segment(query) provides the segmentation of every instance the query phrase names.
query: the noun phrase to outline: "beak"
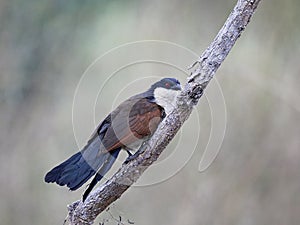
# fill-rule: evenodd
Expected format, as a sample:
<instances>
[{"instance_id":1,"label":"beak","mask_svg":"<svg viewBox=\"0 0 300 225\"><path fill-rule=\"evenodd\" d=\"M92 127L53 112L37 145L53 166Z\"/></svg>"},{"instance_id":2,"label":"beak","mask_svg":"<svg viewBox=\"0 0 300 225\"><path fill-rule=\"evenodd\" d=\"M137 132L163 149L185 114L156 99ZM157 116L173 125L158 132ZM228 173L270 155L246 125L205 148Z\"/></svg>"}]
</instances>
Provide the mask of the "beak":
<instances>
[{"instance_id":1,"label":"beak","mask_svg":"<svg viewBox=\"0 0 300 225\"><path fill-rule=\"evenodd\" d=\"M173 86L172 89L175 90L181 90L181 85L179 84L177 84Z\"/></svg>"}]
</instances>

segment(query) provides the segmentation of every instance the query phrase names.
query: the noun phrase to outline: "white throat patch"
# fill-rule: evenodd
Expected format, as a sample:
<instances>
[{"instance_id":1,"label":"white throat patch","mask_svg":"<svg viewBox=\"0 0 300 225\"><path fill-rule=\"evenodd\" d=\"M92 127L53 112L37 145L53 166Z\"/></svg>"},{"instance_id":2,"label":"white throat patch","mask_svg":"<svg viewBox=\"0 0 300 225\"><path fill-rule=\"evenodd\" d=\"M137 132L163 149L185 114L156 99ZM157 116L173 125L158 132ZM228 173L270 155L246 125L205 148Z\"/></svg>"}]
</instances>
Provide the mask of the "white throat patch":
<instances>
[{"instance_id":1,"label":"white throat patch","mask_svg":"<svg viewBox=\"0 0 300 225\"><path fill-rule=\"evenodd\" d=\"M178 94L179 94L180 91L178 90L172 90L159 87L154 90L154 97L157 104L164 108L166 114L168 114L174 109L174 105Z\"/></svg>"}]
</instances>

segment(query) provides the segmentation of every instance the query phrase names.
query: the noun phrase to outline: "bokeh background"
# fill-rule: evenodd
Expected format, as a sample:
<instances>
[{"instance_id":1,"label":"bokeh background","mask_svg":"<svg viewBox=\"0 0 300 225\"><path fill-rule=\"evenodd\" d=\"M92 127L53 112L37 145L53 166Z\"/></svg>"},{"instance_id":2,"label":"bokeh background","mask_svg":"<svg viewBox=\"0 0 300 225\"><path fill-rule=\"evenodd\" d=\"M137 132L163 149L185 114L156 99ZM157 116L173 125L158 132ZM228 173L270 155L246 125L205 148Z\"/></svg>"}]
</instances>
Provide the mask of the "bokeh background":
<instances>
[{"instance_id":1,"label":"bokeh background","mask_svg":"<svg viewBox=\"0 0 300 225\"><path fill-rule=\"evenodd\" d=\"M89 79L76 106L77 117L72 121L72 104L77 85L84 72L95 59L111 49L128 42L149 39L169 41L180 44L200 54L215 36L235 4L235 0L216 0L114 1L75 1L42 0L38 1L0 0L0 145L1 149L0 168L0 219L2 225L27 224L62 224L67 212L66 205L81 197L84 188L71 193L66 188L43 183L44 174L55 165L77 151L89 137L95 125L89 116L94 109L86 108L85 103L90 100L89 86L100 90L101 84L109 75L105 71L97 73L97 82ZM263 0L251 22L216 74L223 91L227 112L227 126L223 143L218 156L211 166L203 172L198 171L200 160L206 145L211 127L210 110L206 99L202 99L193 116L199 119L202 128L197 146L188 140L197 138L193 131L200 125L189 121L183 128L184 138L180 139L184 146L181 151L194 150L192 157L174 176L158 184L131 188L112 206L110 211L102 214L97 222L107 219L109 224L117 224L111 216L117 218L121 215L125 224L127 219L141 225L154 224L238 224L245 224L300 225L300 103L299 99L300 67L299 61L300 49L300 2L296 0ZM148 69L132 67L133 74L125 71L110 83L96 107L95 123L99 122L112 108L114 100L120 101L131 95L119 94L122 87L138 78L137 70L141 77L157 76L161 73L157 67L148 65ZM142 86L137 85L127 93L136 93L144 90L151 82L145 79ZM131 51L126 55L116 56L118 60L138 53ZM178 78L184 83L184 72ZM182 56L178 54L176 58L179 62ZM207 90L212 91L213 86L209 86ZM172 145L168 149L171 156ZM109 63L114 66L114 59ZM179 141L178 136L173 145ZM187 63L186 68L194 61Z\"/></svg>"}]
</instances>

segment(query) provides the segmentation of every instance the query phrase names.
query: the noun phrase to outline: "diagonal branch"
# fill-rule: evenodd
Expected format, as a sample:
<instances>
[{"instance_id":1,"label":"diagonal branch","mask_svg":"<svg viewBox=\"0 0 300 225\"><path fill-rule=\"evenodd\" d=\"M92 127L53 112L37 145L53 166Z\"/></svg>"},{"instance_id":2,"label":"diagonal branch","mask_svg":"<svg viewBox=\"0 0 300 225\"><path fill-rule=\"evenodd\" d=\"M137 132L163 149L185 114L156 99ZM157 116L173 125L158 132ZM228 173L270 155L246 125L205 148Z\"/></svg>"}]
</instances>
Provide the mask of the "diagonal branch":
<instances>
[{"instance_id":1,"label":"diagonal branch","mask_svg":"<svg viewBox=\"0 0 300 225\"><path fill-rule=\"evenodd\" d=\"M91 193L84 203L80 200L68 205L68 215L67 219L70 225L85 224L93 224L95 218L113 202L119 198L142 174L159 156L172 139L183 124L185 120L187 120L193 109L202 95L204 90L221 64L222 63L249 22L260 1L261 0L238 0L238 1L225 23L209 47L204 51L199 59L190 67L195 69L188 78L183 90L177 99L176 106L173 112L168 115L161 123L156 131L149 141L141 147L139 156L128 163L123 165L114 175L114 176L101 186Z\"/></svg>"}]
</instances>

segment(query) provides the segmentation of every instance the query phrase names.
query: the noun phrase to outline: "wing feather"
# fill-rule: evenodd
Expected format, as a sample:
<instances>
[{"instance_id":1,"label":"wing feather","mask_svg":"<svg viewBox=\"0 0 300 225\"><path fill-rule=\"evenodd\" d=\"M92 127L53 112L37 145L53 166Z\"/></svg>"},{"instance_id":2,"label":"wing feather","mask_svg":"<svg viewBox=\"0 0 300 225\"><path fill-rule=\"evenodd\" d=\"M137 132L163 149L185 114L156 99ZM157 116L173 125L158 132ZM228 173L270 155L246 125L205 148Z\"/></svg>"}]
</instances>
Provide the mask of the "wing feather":
<instances>
[{"instance_id":1,"label":"wing feather","mask_svg":"<svg viewBox=\"0 0 300 225\"><path fill-rule=\"evenodd\" d=\"M137 99L136 98L132 100L130 99L122 103L116 110L119 111L115 112L111 121L111 126L107 130L103 137L102 142L108 152L114 149L119 147L123 147L134 142L149 136L155 131L158 125L162 119L162 108L156 104L147 100L146 98Z\"/></svg>"}]
</instances>

